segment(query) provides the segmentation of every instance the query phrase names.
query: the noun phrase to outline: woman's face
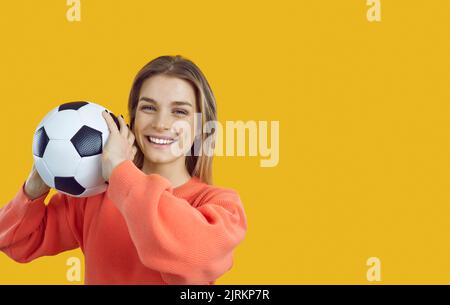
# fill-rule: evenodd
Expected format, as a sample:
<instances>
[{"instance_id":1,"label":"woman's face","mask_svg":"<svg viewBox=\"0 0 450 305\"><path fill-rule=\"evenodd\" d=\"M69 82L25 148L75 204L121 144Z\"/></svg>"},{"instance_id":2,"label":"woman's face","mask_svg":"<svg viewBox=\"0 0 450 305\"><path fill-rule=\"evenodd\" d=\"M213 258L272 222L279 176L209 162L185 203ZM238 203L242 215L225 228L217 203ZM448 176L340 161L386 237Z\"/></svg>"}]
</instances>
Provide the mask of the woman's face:
<instances>
[{"instance_id":1,"label":"woman's face","mask_svg":"<svg viewBox=\"0 0 450 305\"><path fill-rule=\"evenodd\" d=\"M174 77L162 75L156 75L145 80L142 85L140 92L135 116L134 133L137 143L142 151L147 162L156 163L169 163L174 161L179 158L185 158L184 152L189 150L192 145L194 139L196 103L194 89L188 81Z\"/></svg>"}]
</instances>

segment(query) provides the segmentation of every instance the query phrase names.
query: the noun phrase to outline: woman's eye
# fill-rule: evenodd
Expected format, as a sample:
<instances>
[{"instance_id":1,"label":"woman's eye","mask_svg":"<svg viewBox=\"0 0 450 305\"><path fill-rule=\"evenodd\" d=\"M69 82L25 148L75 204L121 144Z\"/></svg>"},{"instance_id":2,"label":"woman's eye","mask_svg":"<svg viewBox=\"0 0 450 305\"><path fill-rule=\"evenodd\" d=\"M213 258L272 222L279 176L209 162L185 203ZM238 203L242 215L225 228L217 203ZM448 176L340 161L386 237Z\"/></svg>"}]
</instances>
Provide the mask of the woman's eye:
<instances>
[{"instance_id":1,"label":"woman's eye","mask_svg":"<svg viewBox=\"0 0 450 305\"><path fill-rule=\"evenodd\" d=\"M175 109L174 112L175 114L180 115L188 115L188 111L180 109Z\"/></svg>"},{"instance_id":2,"label":"woman's eye","mask_svg":"<svg viewBox=\"0 0 450 305\"><path fill-rule=\"evenodd\" d=\"M151 106L145 106L141 107L141 111L142 110L148 109L154 111L152 110L156 110L155 107Z\"/></svg>"}]
</instances>

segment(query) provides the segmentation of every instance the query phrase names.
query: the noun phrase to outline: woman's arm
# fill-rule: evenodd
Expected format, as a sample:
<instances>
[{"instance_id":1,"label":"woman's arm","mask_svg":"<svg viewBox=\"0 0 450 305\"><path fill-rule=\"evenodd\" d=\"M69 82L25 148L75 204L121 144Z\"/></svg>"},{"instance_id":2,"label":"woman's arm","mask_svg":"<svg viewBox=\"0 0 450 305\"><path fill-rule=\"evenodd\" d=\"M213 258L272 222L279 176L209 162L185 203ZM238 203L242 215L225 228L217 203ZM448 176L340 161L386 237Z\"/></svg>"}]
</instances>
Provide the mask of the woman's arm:
<instances>
[{"instance_id":1,"label":"woman's arm","mask_svg":"<svg viewBox=\"0 0 450 305\"><path fill-rule=\"evenodd\" d=\"M21 263L29 262L39 257L49 255L54 255L64 251L73 249L78 247L81 243L82 221L82 202L69 202L79 198L72 198L60 193L53 195L48 205L43 203L49 192L49 190L39 197L34 199L25 192L25 182L19 191L13 199L5 206L0 209L0 250L5 253L14 260Z\"/></svg>"},{"instance_id":2,"label":"woman's arm","mask_svg":"<svg viewBox=\"0 0 450 305\"><path fill-rule=\"evenodd\" d=\"M164 280L171 284L210 284L232 267L233 262L232 251L244 238L247 227L246 219L243 208L238 195L230 190L219 190L209 198L207 202L196 208L190 205L186 200L178 198L172 194L172 188L168 180L158 175L146 175L137 169L132 161L128 160L118 165L112 173L107 194L121 212L127 224L132 239L135 245L142 263L152 269L161 272Z\"/></svg>"}]
</instances>

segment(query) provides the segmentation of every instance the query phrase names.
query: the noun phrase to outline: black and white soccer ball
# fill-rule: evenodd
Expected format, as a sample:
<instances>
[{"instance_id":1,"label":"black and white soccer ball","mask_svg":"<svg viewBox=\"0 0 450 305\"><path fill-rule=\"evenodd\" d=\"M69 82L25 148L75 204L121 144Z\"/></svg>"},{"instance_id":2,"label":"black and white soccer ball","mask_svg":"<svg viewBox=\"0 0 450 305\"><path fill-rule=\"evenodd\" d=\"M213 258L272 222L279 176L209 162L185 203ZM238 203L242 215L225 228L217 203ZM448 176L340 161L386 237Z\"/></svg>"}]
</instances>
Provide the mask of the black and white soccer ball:
<instances>
[{"instance_id":1,"label":"black and white soccer ball","mask_svg":"<svg viewBox=\"0 0 450 305\"><path fill-rule=\"evenodd\" d=\"M109 130L102 113L106 108L94 103L85 101L80 101L63 104L49 112L39 124L34 134L32 150L36 169L41 177L48 186L68 195L76 197L88 197L104 192L108 186L102 176L101 159L103 148L109 136Z\"/></svg>"}]
</instances>

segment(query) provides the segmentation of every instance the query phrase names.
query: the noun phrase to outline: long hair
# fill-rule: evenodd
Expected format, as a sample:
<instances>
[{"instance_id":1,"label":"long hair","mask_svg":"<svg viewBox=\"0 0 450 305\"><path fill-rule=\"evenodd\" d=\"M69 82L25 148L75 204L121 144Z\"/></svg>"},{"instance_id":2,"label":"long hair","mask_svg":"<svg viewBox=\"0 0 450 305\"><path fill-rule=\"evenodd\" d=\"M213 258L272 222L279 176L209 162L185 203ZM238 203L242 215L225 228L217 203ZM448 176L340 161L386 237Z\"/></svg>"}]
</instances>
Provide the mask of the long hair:
<instances>
[{"instance_id":1,"label":"long hair","mask_svg":"<svg viewBox=\"0 0 450 305\"><path fill-rule=\"evenodd\" d=\"M143 83L146 79L156 75L165 75L179 78L188 81L194 89L196 97L196 107L201 113L201 134L195 138L190 153L186 157L185 162L186 168L191 176L196 176L202 181L208 184L212 184L212 165L213 153L204 154L203 146L208 138L210 146L214 149L215 138L217 129L213 127L209 133L205 132L204 127L207 122L214 124L217 120L217 114L215 98L206 78L199 68L191 61L179 55L174 56L162 56L155 59L146 64L137 74L133 82L129 97L128 105L128 109L130 120L130 128L133 129L135 121L136 113L140 91ZM134 162L137 167L142 169L144 158L143 152L138 146Z\"/></svg>"}]
</instances>

